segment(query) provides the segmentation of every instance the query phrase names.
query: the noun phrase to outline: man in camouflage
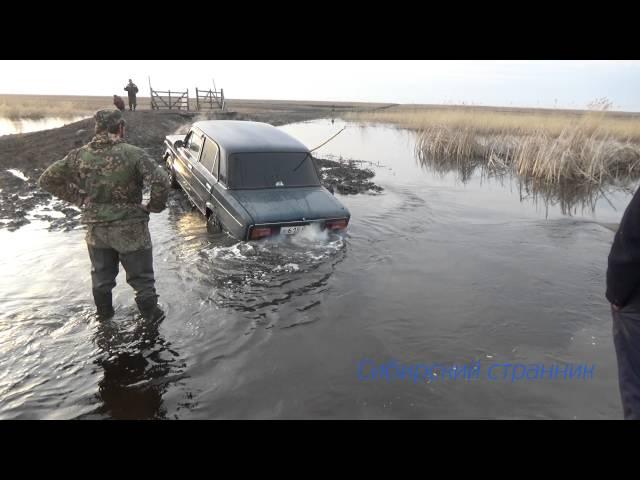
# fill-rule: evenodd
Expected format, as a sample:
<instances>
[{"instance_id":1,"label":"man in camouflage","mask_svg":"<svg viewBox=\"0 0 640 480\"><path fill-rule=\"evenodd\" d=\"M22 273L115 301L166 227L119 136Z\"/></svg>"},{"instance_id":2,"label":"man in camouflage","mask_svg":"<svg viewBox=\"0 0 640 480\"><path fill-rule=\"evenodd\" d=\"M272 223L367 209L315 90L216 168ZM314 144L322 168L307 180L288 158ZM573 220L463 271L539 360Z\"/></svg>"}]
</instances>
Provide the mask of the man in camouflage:
<instances>
[{"instance_id":1,"label":"man in camouflage","mask_svg":"<svg viewBox=\"0 0 640 480\"><path fill-rule=\"evenodd\" d=\"M100 110L95 115L96 125L94 138L86 145L71 151L66 157L50 166L39 179L39 186L60 198L82 208L82 220L87 226L86 240L92 265L92 284L97 313L100 318L110 318L114 313L112 302L112 290L115 286L120 262L127 273L126 279L136 292L135 300L144 318L155 320L162 318L163 313L157 303L153 268L152 245L148 227L149 213L164 210L170 186L167 173L141 149L124 142L125 121L119 110ZM150 199L147 204L142 204L144 184L150 187Z\"/></svg>"},{"instance_id":2,"label":"man in camouflage","mask_svg":"<svg viewBox=\"0 0 640 480\"><path fill-rule=\"evenodd\" d=\"M125 86L124 90L128 92L128 97L129 109L135 111L137 102L136 100L136 96L138 92L138 87L133 83L131 79L129 79L129 83Z\"/></svg>"}]
</instances>

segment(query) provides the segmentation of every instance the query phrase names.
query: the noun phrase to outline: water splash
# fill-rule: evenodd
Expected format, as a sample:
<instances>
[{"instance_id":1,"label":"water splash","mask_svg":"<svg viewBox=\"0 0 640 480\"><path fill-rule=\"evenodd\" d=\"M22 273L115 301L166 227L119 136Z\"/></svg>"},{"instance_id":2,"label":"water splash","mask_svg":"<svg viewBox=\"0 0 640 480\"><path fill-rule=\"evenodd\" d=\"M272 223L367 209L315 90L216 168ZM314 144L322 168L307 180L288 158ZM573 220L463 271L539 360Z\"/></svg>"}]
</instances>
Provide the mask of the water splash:
<instances>
[{"instance_id":1,"label":"water splash","mask_svg":"<svg viewBox=\"0 0 640 480\"><path fill-rule=\"evenodd\" d=\"M7 169L7 171L16 177L24 181L28 181L30 179L24 175L20 170L14 169Z\"/></svg>"}]
</instances>

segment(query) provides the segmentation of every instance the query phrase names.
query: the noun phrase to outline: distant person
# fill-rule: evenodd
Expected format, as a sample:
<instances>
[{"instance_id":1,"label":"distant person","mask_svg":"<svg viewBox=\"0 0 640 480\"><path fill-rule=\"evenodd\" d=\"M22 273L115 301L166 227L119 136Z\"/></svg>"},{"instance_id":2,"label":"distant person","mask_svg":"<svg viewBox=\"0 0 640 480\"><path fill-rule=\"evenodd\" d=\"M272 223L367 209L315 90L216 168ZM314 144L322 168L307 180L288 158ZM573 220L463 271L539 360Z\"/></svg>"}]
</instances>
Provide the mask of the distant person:
<instances>
[{"instance_id":1,"label":"distant person","mask_svg":"<svg viewBox=\"0 0 640 480\"><path fill-rule=\"evenodd\" d=\"M151 321L160 320L165 315L157 303L153 265L151 236L148 228L149 214L164 210L170 186L167 174L144 150L124 142L125 122L120 110L100 110L95 115L95 136L87 145L71 150L67 156L47 168L38 181L40 187L58 197L74 204L82 209L82 220L87 226L86 238L91 264L92 291L99 319L107 319L114 315L112 303L112 293L121 262L126 272L126 280L135 291L135 301L143 317ZM147 204L142 204L142 191L144 186L150 187L150 199Z\"/></svg>"},{"instance_id":2,"label":"distant person","mask_svg":"<svg viewBox=\"0 0 640 480\"><path fill-rule=\"evenodd\" d=\"M131 79L129 79L129 83L125 86L124 90L128 92L128 99L129 107L130 111L135 111L136 107L136 96L139 90L137 86L133 83Z\"/></svg>"},{"instance_id":3,"label":"distant person","mask_svg":"<svg viewBox=\"0 0 640 480\"><path fill-rule=\"evenodd\" d=\"M113 95L113 103L116 107L118 110L123 111L125 110L125 104L122 98L121 97L117 95Z\"/></svg>"},{"instance_id":4,"label":"distant person","mask_svg":"<svg viewBox=\"0 0 640 480\"><path fill-rule=\"evenodd\" d=\"M606 297L611 304L613 323L613 339L617 358L619 383L624 419L640 419L640 189L638 189L624 213L608 258Z\"/></svg>"}]
</instances>

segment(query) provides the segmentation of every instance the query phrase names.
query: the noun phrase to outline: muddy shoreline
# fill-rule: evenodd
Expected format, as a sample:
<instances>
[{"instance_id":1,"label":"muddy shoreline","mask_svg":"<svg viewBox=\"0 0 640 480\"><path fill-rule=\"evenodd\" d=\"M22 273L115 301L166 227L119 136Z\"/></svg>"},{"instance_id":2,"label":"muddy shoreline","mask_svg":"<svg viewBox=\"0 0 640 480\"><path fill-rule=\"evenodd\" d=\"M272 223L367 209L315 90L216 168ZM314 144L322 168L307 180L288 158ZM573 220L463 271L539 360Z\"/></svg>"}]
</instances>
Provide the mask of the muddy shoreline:
<instances>
[{"instance_id":1,"label":"muddy shoreline","mask_svg":"<svg viewBox=\"0 0 640 480\"><path fill-rule=\"evenodd\" d=\"M89 118L54 129L22 134L0 136L0 228L14 231L34 220L48 221L50 230L68 230L80 228L80 211L66 202L55 199L37 186L37 180L44 170L54 162L64 157L71 149L88 143L93 136L94 120ZM182 112L158 112L150 111L124 112L127 123L127 141L146 150L154 158L160 160L164 149L163 142L166 135L185 133L194 121L220 118L266 122L276 126L331 116L333 112L325 106L317 107L304 104L303 108L251 110L243 109L223 113L205 114ZM315 158L321 173L323 185L330 190L342 194L379 193L382 189L370 181L375 172L362 167L362 162L351 160L335 160ZM183 195L178 191L171 196Z\"/></svg>"}]
</instances>

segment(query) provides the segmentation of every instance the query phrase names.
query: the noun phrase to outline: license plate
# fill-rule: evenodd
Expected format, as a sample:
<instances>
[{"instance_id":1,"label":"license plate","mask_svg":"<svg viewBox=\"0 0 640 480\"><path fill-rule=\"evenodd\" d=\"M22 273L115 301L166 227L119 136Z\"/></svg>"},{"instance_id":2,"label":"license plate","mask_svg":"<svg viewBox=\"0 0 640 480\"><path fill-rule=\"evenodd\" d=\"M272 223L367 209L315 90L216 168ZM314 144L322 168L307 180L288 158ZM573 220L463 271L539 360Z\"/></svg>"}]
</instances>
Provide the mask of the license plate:
<instances>
[{"instance_id":1,"label":"license plate","mask_svg":"<svg viewBox=\"0 0 640 480\"><path fill-rule=\"evenodd\" d=\"M303 231L305 227L306 226L289 226L285 227L281 227L280 233L290 235L299 233Z\"/></svg>"}]
</instances>

